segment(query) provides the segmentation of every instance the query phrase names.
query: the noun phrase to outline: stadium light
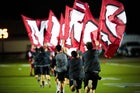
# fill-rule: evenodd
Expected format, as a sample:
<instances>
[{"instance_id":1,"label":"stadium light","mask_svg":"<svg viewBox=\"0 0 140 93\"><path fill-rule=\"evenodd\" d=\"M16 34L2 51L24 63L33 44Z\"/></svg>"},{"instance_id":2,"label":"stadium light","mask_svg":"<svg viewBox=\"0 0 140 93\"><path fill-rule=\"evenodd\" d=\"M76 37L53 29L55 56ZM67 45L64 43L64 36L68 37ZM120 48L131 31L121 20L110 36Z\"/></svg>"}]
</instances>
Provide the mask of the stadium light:
<instances>
[{"instance_id":1,"label":"stadium light","mask_svg":"<svg viewBox=\"0 0 140 93\"><path fill-rule=\"evenodd\" d=\"M6 28L2 29L0 29L0 39L4 39L8 38L8 29Z\"/></svg>"},{"instance_id":2,"label":"stadium light","mask_svg":"<svg viewBox=\"0 0 140 93\"><path fill-rule=\"evenodd\" d=\"M0 27L0 38L2 41L2 51L1 52L3 57L4 55L4 39L7 39L8 37L8 29L7 28L1 29ZM2 57L2 59L3 59L3 58Z\"/></svg>"}]
</instances>

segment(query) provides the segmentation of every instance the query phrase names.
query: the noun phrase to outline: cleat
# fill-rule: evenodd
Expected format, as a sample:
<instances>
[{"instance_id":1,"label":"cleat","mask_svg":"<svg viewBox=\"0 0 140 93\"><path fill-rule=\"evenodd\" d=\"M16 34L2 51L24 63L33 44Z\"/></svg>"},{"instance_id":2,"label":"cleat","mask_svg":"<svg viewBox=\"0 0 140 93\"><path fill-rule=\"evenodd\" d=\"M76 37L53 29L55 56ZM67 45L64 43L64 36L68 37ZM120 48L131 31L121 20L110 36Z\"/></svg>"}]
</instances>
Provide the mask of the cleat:
<instances>
[{"instance_id":1,"label":"cleat","mask_svg":"<svg viewBox=\"0 0 140 93\"><path fill-rule=\"evenodd\" d=\"M45 82L43 80L42 82L42 87L46 86L45 85Z\"/></svg>"},{"instance_id":2,"label":"cleat","mask_svg":"<svg viewBox=\"0 0 140 93\"><path fill-rule=\"evenodd\" d=\"M75 86L73 84L71 87L71 91L74 92L75 90Z\"/></svg>"},{"instance_id":3,"label":"cleat","mask_svg":"<svg viewBox=\"0 0 140 93\"><path fill-rule=\"evenodd\" d=\"M51 87L50 80L48 80L48 83L47 81L49 88Z\"/></svg>"},{"instance_id":4,"label":"cleat","mask_svg":"<svg viewBox=\"0 0 140 93\"><path fill-rule=\"evenodd\" d=\"M38 84L40 81L40 79L37 79Z\"/></svg>"}]
</instances>

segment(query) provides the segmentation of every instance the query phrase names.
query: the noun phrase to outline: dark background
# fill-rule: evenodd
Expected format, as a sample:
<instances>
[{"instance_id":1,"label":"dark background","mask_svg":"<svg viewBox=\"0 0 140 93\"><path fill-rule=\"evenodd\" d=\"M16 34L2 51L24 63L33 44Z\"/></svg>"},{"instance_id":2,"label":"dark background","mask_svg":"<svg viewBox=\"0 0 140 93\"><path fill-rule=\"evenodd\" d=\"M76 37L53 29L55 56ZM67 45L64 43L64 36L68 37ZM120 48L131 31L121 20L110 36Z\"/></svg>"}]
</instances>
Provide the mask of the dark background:
<instances>
[{"instance_id":1,"label":"dark background","mask_svg":"<svg viewBox=\"0 0 140 93\"><path fill-rule=\"evenodd\" d=\"M67 5L71 7L73 4L74 0L3 0L5 1L1 1L0 8L0 28L7 28L8 30L9 35L9 39L12 38L16 38L20 37L27 38L27 34L22 20L21 15L22 14L28 17L35 18L48 18L50 8L52 10L58 19L60 18L60 14L65 12L65 6ZM139 7L138 3L135 1L139 1L137 0L117 0L124 4L124 6L126 13L127 19L126 30L126 34L140 34L138 23L139 18L138 14L139 14L138 6ZM88 3L90 7L90 9L92 13L95 18L99 18L100 11L101 7L101 0L81 0Z\"/></svg>"}]
</instances>

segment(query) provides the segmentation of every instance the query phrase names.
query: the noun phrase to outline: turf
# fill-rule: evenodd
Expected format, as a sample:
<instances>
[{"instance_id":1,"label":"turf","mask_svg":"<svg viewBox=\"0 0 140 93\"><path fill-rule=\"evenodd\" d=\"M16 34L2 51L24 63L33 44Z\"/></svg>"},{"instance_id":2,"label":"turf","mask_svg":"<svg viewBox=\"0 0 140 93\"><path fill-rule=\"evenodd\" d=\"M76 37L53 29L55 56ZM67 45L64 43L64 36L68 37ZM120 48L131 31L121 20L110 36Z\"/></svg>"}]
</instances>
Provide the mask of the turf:
<instances>
[{"instance_id":1,"label":"turf","mask_svg":"<svg viewBox=\"0 0 140 93\"><path fill-rule=\"evenodd\" d=\"M140 93L140 62L139 60L127 59L111 59L105 60L107 59L101 59L101 70L100 75L102 78L99 82L96 91L96 93ZM24 61L20 62L22 61L19 60L15 62L11 62L9 61L4 63L0 63L0 93L56 93L56 86L53 75L52 77L51 75L51 87L45 86L44 88L40 88L40 87L34 76L29 76L29 70L30 68L28 62ZM69 85L66 85L65 88L65 93L72 93L69 88ZM84 90L82 85L82 93L84 93Z\"/></svg>"}]
</instances>

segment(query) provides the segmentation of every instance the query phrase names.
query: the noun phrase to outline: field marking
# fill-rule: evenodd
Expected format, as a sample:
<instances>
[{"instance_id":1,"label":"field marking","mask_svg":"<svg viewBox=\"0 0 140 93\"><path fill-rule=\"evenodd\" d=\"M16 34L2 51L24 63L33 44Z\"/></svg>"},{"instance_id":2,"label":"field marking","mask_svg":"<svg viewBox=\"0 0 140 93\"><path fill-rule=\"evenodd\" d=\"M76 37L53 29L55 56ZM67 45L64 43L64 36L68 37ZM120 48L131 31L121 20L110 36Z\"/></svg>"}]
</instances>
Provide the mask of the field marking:
<instances>
[{"instance_id":1,"label":"field marking","mask_svg":"<svg viewBox=\"0 0 140 93\"><path fill-rule=\"evenodd\" d=\"M113 86L121 88L127 88L131 86L136 87L140 87L140 83L104 83L103 85L109 86Z\"/></svg>"},{"instance_id":2,"label":"field marking","mask_svg":"<svg viewBox=\"0 0 140 93\"><path fill-rule=\"evenodd\" d=\"M0 67L9 67L9 65L1 64Z\"/></svg>"},{"instance_id":3,"label":"field marking","mask_svg":"<svg viewBox=\"0 0 140 93\"><path fill-rule=\"evenodd\" d=\"M29 64L23 64L20 66L25 67L29 67L31 65Z\"/></svg>"},{"instance_id":4,"label":"field marking","mask_svg":"<svg viewBox=\"0 0 140 93\"><path fill-rule=\"evenodd\" d=\"M100 80L122 80L120 78L110 77L105 77L104 79L104 77Z\"/></svg>"},{"instance_id":5,"label":"field marking","mask_svg":"<svg viewBox=\"0 0 140 93\"><path fill-rule=\"evenodd\" d=\"M136 68L140 68L140 66L132 65L124 64L112 63L106 63L106 64L114 66L120 66L125 67ZM0 64L0 67L7 67L16 66L18 65L12 64ZM25 67L29 67L31 65L29 64L19 64L19 66Z\"/></svg>"},{"instance_id":6,"label":"field marking","mask_svg":"<svg viewBox=\"0 0 140 93\"><path fill-rule=\"evenodd\" d=\"M124 64L112 63L107 63L108 65L117 66L127 67L134 68L140 68L140 66L132 65Z\"/></svg>"},{"instance_id":7,"label":"field marking","mask_svg":"<svg viewBox=\"0 0 140 93\"><path fill-rule=\"evenodd\" d=\"M140 91L136 91L133 93L140 93Z\"/></svg>"},{"instance_id":8,"label":"field marking","mask_svg":"<svg viewBox=\"0 0 140 93\"><path fill-rule=\"evenodd\" d=\"M0 64L0 67L9 67L16 66L29 67L31 65L29 64L21 64L17 65L13 64Z\"/></svg>"}]
</instances>

